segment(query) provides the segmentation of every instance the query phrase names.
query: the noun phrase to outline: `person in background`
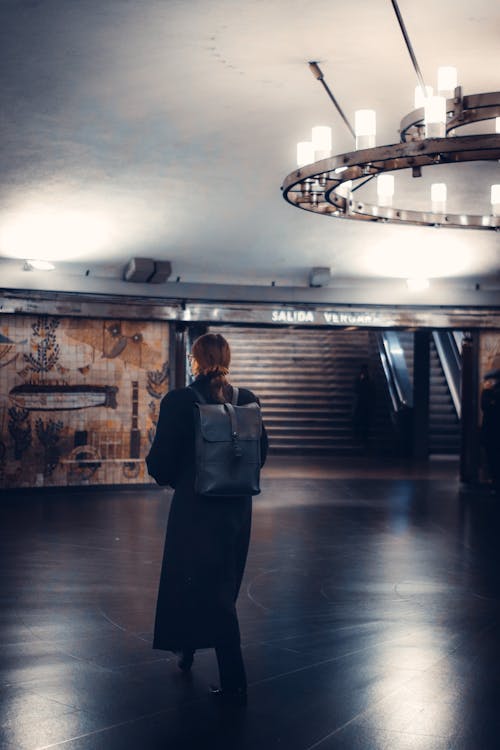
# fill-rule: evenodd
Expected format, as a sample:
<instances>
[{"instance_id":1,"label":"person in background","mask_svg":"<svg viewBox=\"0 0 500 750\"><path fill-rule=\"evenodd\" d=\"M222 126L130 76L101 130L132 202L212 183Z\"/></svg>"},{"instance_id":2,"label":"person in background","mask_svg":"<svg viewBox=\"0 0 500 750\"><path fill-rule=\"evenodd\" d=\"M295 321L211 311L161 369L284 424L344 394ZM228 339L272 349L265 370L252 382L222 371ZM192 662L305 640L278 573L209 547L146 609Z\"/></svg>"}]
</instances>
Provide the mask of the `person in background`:
<instances>
[{"instance_id":1,"label":"person in background","mask_svg":"<svg viewBox=\"0 0 500 750\"><path fill-rule=\"evenodd\" d=\"M368 448L375 404L375 388L366 364L362 364L359 373L354 382L353 429L353 434L355 442L361 445L364 449Z\"/></svg>"},{"instance_id":2,"label":"person in background","mask_svg":"<svg viewBox=\"0 0 500 750\"><path fill-rule=\"evenodd\" d=\"M149 472L160 485L168 485L175 490L169 514L157 603L153 648L168 650L181 654L177 665L183 672L190 672L196 649L215 648L220 676L220 688L211 688L212 693L226 703L246 705L247 681L242 657L236 603L245 567L250 537L252 505L252 497L204 497L196 494L194 489L195 467L195 429L194 414L196 398L191 386L169 392L162 400L156 434L146 461ZM231 353L227 340L220 334L208 333L198 338L192 346L191 367L195 380L193 385L209 404L231 401L233 390L228 380ZM259 401L250 390L238 388L238 406ZM261 463L265 462L268 445L266 432L263 426L261 441Z\"/></svg>"},{"instance_id":3,"label":"person in background","mask_svg":"<svg viewBox=\"0 0 500 750\"><path fill-rule=\"evenodd\" d=\"M484 447L489 474L496 494L500 496L500 368L488 373L484 376L485 384L481 396L481 407L483 415L481 429L481 441Z\"/></svg>"}]
</instances>

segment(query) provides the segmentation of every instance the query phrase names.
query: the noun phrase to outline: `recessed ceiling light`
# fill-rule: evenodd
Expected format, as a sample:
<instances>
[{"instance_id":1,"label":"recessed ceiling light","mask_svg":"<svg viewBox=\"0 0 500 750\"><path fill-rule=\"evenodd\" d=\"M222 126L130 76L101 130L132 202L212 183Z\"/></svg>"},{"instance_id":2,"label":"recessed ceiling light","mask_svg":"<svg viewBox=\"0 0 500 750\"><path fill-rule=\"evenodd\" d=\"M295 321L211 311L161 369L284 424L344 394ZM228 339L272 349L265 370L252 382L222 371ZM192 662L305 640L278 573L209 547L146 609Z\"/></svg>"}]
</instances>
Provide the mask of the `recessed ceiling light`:
<instances>
[{"instance_id":1,"label":"recessed ceiling light","mask_svg":"<svg viewBox=\"0 0 500 750\"><path fill-rule=\"evenodd\" d=\"M55 269L55 265L49 261L38 259L25 260L24 270L29 270L50 271Z\"/></svg>"}]
</instances>

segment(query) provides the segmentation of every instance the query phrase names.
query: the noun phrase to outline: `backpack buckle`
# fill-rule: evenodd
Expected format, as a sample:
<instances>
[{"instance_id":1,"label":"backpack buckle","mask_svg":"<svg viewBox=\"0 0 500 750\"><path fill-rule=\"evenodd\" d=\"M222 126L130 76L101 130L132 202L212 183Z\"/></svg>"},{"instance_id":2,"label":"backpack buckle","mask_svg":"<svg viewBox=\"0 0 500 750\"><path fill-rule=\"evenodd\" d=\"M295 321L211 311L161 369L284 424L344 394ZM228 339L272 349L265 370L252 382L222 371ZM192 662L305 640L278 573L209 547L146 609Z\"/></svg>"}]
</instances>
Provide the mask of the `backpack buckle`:
<instances>
[{"instance_id":1,"label":"backpack buckle","mask_svg":"<svg viewBox=\"0 0 500 750\"><path fill-rule=\"evenodd\" d=\"M241 446L239 442L239 436L237 432L232 432L232 436L233 449L235 457L238 458L242 456L243 455Z\"/></svg>"}]
</instances>

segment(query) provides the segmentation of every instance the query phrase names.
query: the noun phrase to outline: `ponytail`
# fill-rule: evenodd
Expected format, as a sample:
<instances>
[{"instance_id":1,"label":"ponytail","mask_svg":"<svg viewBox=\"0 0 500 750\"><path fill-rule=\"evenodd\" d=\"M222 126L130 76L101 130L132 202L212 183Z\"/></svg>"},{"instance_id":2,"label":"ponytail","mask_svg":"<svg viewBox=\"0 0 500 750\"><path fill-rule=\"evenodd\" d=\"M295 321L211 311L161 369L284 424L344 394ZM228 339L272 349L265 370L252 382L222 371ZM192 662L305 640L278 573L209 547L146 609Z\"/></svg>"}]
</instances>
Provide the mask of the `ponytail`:
<instances>
[{"instance_id":1,"label":"ponytail","mask_svg":"<svg viewBox=\"0 0 500 750\"><path fill-rule=\"evenodd\" d=\"M210 381L209 388L211 397L219 403L223 403L227 400L229 383L227 378L231 356L228 342L222 335L209 333L199 337L194 343L192 348L193 364L193 372L194 376L205 375L210 377Z\"/></svg>"}]
</instances>

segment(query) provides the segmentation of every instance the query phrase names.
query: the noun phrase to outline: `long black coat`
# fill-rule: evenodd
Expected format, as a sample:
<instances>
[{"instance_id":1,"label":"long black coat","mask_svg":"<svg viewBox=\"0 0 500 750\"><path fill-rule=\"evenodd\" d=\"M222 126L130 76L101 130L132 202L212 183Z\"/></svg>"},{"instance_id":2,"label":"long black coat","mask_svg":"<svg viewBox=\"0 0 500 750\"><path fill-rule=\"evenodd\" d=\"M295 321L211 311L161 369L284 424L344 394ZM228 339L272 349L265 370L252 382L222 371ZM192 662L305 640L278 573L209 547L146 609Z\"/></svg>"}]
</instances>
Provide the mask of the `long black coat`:
<instances>
[{"instance_id":1,"label":"long black coat","mask_svg":"<svg viewBox=\"0 0 500 750\"><path fill-rule=\"evenodd\" d=\"M184 648L206 648L229 642L239 642L239 629L235 606L246 562L250 536L252 497L209 498L197 495L194 490L195 459L194 446L194 406L196 399L190 387L168 392L162 400L156 434L146 461L150 475L161 485L168 485L174 488L167 528L157 604L153 648L178 651ZM196 386L209 403L213 403L209 391L209 378L201 376L196 382ZM242 387L239 391L238 405L258 401L252 392ZM264 428L261 443L262 464L267 454L267 437Z\"/></svg>"}]
</instances>

